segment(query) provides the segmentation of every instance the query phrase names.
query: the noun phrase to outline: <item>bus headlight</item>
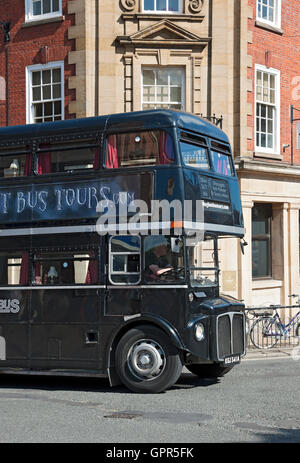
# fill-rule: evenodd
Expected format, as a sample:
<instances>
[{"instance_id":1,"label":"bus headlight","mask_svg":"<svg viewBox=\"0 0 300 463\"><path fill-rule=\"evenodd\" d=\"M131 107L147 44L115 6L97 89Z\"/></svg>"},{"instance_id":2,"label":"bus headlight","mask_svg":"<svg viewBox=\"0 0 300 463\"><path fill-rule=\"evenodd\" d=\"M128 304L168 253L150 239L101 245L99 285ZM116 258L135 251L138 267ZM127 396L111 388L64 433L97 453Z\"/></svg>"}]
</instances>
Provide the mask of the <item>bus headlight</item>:
<instances>
[{"instance_id":1,"label":"bus headlight","mask_svg":"<svg viewBox=\"0 0 300 463\"><path fill-rule=\"evenodd\" d=\"M199 322L195 324L195 332L194 332L196 340L198 341L202 341L204 338L204 325L201 323Z\"/></svg>"}]
</instances>

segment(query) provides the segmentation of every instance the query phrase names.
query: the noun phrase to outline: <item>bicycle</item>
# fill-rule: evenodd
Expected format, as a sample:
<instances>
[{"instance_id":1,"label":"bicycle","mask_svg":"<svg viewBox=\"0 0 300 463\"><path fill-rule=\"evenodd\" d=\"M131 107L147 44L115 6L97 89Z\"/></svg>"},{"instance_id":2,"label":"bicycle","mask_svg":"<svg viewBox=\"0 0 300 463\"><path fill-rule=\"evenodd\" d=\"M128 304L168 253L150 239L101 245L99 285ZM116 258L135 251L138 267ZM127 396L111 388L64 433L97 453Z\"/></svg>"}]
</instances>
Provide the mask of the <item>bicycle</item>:
<instances>
[{"instance_id":1,"label":"bicycle","mask_svg":"<svg viewBox=\"0 0 300 463\"><path fill-rule=\"evenodd\" d=\"M270 305L269 308L276 312L272 315L268 314L264 314L257 319L253 324L250 330L250 339L255 347L261 349L269 349L273 347L283 338L297 337L299 343L300 337L300 310L294 315L288 323L283 323L277 309L285 307L278 305ZM300 305L300 299L298 295L298 305L294 306L285 306L286 308L299 307ZM295 327L295 336L292 331ZM289 297L297 297L297 295L292 295Z\"/></svg>"}]
</instances>

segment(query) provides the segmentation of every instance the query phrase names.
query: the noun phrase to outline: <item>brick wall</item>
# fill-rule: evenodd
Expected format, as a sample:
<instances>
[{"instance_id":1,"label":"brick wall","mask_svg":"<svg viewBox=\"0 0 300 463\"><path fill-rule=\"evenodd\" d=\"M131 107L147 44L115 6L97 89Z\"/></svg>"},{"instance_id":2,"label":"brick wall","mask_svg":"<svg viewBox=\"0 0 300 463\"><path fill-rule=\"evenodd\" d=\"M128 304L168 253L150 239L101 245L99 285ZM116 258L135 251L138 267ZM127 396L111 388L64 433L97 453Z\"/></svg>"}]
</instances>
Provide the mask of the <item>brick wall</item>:
<instances>
[{"instance_id":1,"label":"brick wall","mask_svg":"<svg viewBox=\"0 0 300 463\"><path fill-rule=\"evenodd\" d=\"M67 0L63 0L63 20L24 27L25 13L24 0L0 0L0 21L11 21L11 39L8 44L4 44L4 35L0 30L0 126L7 125L7 107L5 98L8 92L8 109L9 125L26 124L26 86L25 67L35 64L45 64L52 61L64 61L65 65L65 118L72 118L73 114L69 114L68 103L76 98L75 91L68 89L68 78L75 74L75 65L68 65L68 53L75 49L75 40L69 40L67 31L74 21L74 16L67 14ZM6 62L8 58L8 88L4 88L7 82Z\"/></svg>"},{"instance_id":2,"label":"brick wall","mask_svg":"<svg viewBox=\"0 0 300 463\"><path fill-rule=\"evenodd\" d=\"M249 29L252 33L253 42L249 45L248 52L252 57L252 68L248 68L248 77L253 81L253 91L248 93L248 101L253 104L253 116L249 116L248 121L249 126L253 129L253 139L248 141L248 150L254 151L255 136L254 127L254 121L255 109L254 105L255 95L254 82L255 84L255 63L280 70L281 76L280 93L281 91L280 138L280 151L283 156L283 162L291 163L291 149L289 146L283 154L282 145L291 143L290 105L292 104L300 109L300 4L299 0L282 0L282 13L281 28L284 34L281 34L259 27L255 25L256 13L256 0L248 0L251 7L253 7L253 19L249 19ZM296 126L294 123L294 164L300 164L300 150L296 150Z\"/></svg>"}]
</instances>

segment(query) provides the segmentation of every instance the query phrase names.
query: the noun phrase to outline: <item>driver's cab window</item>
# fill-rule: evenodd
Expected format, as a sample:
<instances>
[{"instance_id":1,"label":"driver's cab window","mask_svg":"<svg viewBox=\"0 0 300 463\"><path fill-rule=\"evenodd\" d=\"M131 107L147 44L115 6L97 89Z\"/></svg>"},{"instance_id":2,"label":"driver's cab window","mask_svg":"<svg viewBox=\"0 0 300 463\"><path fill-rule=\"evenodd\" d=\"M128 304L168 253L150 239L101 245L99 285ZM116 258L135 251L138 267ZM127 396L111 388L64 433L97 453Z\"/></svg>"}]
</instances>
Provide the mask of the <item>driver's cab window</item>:
<instances>
[{"instance_id":1,"label":"driver's cab window","mask_svg":"<svg viewBox=\"0 0 300 463\"><path fill-rule=\"evenodd\" d=\"M190 246L188 250L190 282L192 287L210 287L218 285L218 258L217 239L210 237L206 237L205 240L198 243L194 246Z\"/></svg>"},{"instance_id":2,"label":"driver's cab window","mask_svg":"<svg viewBox=\"0 0 300 463\"><path fill-rule=\"evenodd\" d=\"M182 239L177 237L168 237L160 235L155 235L146 237L144 243L144 274L145 280L149 283L171 283L173 282L178 283L185 279L184 264L184 248Z\"/></svg>"}]
</instances>

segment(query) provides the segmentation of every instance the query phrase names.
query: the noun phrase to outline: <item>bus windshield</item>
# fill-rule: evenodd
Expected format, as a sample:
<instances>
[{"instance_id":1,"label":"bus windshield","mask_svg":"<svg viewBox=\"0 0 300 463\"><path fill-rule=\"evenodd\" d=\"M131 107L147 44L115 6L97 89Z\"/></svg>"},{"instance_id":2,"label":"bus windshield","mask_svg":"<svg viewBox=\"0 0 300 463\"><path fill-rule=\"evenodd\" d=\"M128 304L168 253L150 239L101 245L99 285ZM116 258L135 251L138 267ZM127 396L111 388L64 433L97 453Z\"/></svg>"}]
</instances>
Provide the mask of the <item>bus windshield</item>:
<instances>
[{"instance_id":1,"label":"bus windshield","mask_svg":"<svg viewBox=\"0 0 300 463\"><path fill-rule=\"evenodd\" d=\"M212 287L218 285L218 275L219 271L218 267L217 244L216 238L210 237L194 246L188 247L188 261L190 276L190 283L192 287Z\"/></svg>"}]
</instances>

